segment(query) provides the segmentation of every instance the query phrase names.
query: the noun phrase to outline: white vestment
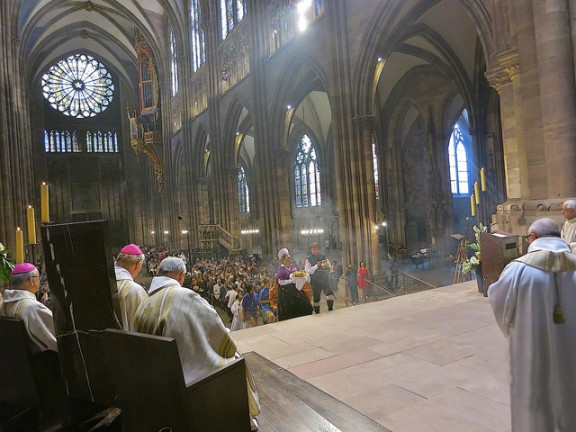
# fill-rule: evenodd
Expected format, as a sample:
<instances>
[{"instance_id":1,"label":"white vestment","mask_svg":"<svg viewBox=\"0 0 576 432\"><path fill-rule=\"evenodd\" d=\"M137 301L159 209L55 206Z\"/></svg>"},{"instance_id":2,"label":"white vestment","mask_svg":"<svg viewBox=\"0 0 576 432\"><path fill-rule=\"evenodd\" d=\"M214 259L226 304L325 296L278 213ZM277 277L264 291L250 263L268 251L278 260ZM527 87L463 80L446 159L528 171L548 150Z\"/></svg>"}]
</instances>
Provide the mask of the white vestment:
<instances>
[{"instance_id":1,"label":"white vestment","mask_svg":"<svg viewBox=\"0 0 576 432\"><path fill-rule=\"evenodd\" d=\"M576 257L561 238L543 237L535 240L530 244L527 255L511 262L504 269L498 281L491 285L488 292L489 300L500 328L509 341L512 432L567 432L576 431L576 411L573 406L576 401ZM554 312L559 310L557 306L562 310L564 323L555 323Z\"/></svg>"},{"instance_id":2,"label":"white vestment","mask_svg":"<svg viewBox=\"0 0 576 432\"><path fill-rule=\"evenodd\" d=\"M234 303L231 308L231 310L233 317L230 328L230 331L240 330L244 329L244 323L242 317L243 310L241 302L237 300Z\"/></svg>"},{"instance_id":3,"label":"white vestment","mask_svg":"<svg viewBox=\"0 0 576 432\"><path fill-rule=\"evenodd\" d=\"M576 218L564 221L562 229L562 238L571 248L573 252L576 252Z\"/></svg>"},{"instance_id":4,"label":"white vestment","mask_svg":"<svg viewBox=\"0 0 576 432\"><path fill-rule=\"evenodd\" d=\"M0 308L0 316L21 319L24 323L27 332L31 340L34 351L44 351L48 350L57 351L57 345L52 312L45 305L38 301L33 293L23 290L14 290L6 289L3 294L3 301Z\"/></svg>"},{"instance_id":5,"label":"white vestment","mask_svg":"<svg viewBox=\"0 0 576 432\"><path fill-rule=\"evenodd\" d=\"M143 300L147 298L148 294L143 287L134 281L129 271L122 267L115 265L115 272L117 283L117 288L121 313L122 325L123 330L130 331L136 331L135 320L136 311Z\"/></svg>"},{"instance_id":6,"label":"white vestment","mask_svg":"<svg viewBox=\"0 0 576 432\"><path fill-rule=\"evenodd\" d=\"M176 339L185 381L187 386L212 374L234 360L237 348L228 331L215 309L204 299L200 295L189 289L181 287L177 281L168 277L161 276L153 278L149 291L149 297L143 301L136 314L136 321L137 331L144 333L169 337ZM254 382L247 367L246 367L250 413L253 417L260 412L260 408Z\"/></svg>"}]
</instances>

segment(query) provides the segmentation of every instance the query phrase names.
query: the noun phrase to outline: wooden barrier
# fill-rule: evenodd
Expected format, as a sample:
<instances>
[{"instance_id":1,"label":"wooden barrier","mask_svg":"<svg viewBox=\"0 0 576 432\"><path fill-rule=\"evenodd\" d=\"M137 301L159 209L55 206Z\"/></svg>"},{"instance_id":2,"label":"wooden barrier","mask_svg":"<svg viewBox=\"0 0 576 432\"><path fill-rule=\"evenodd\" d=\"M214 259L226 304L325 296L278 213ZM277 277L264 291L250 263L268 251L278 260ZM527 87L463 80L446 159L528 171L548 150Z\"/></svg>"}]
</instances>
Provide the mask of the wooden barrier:
<instances>
[{"instance_id":1,"label":"wooden barrier","mask_svg":"<svg viewBox=\"0 0 576 432\"><path fill-rule=\"evenodd\" d=\"M104 356L109 368L109 373L117 389L119 406L122 410L122 419L125 431L134 432L168 430L193 432L208 431L249 432L250 428L245 362L243 358L239 358L219 371L187 388L184 379L175 339L107 328L104 332L103 348Z\"/></svg>"},{"instance_id":2,"label":"wooden barrier","mask_svg":"<svg viewBox=\"0 0 576 432\"><path fill-rule=\"evenodd\" d=\"M2 343L2 353L0 357L0 430L33 430L40 430L54 426L61 425L63 421L65 401L65 391L64 384L60 371L58 353L51 351L33 354L31 348L31 342L26 331L22 320L2 317L0 321L0 339Z\"/></svg>"}]
</instances>

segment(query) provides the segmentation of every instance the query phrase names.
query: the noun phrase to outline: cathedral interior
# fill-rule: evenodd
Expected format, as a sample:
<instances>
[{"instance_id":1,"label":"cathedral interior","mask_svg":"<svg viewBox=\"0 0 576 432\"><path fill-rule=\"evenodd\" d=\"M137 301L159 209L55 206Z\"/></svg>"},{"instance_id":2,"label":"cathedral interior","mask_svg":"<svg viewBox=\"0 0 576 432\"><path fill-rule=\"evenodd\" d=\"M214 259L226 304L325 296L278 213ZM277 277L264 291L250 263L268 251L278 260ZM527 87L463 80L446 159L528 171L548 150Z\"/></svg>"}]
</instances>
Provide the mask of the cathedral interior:
<instances>
[{"instance_id":1,"label":"cathedral interior","mask_svg":"<svg viewBox=\"0 0 576 432\"><path fill-rule=\"evenodd\" d=\"M108 219L112 248L129 243L183 250L199 255L226 252L275 256L280 247L304 252L312 240L326 246L341 263L355 265L362 260L377 273L382 252L394 248L411 254L428 247L445 256L454 249L452 233L469 234L479 222L507 232L523 234L533 219L546 215L561 220L562 201L576 195L576 176L571 174L576 161L576 2L564 0L96 0L88 1L4 0L0 4L0 124L1 201L0 241L10 249L17 247L17 227L27 233L29 206L37 208L38 224ZM36 243L28 236L23 243Z\"/></svg>"}]
</instances>

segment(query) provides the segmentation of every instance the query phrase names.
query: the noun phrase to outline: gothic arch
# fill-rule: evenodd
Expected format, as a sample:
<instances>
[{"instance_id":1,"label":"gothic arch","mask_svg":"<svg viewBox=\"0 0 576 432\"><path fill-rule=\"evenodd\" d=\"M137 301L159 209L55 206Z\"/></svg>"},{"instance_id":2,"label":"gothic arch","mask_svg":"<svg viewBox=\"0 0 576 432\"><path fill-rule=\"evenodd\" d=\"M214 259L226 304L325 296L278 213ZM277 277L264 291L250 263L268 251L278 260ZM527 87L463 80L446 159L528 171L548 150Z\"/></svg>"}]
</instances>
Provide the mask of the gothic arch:
<instances>
[{"instance_id":1,"label":"gothic arch","mask_svg":"<svg viewBox=\"0 0 576 432\"><path fill-rule=\"evenodd\" d=\"M191 144L192 148L191 154L192 158L191 164L193 173L196 173L196 177L207 177L208 171L208 165L210 161L212 151L210 147L210 137L204 125L200 124L198 126Z\"/></svg>"},{"instance_id":2,"label":"gothic arch","mask_svg":"<svg viewBox=\"0 0 576 432\"><path fill-rule=\"evenodd\" d=\"M423 19L424 15L436 7L445 7L446 2L440 2L433 0L424 0L407 5L407 1L401 4L382 3L378 5L366 30L360 50L359 60L353 75L359 77L353 81L357 83L353 93L357 98L354 102L354 111L361 115L371 113L374 105L374 83L378 81L382 69L375 60L380 57L381 62L388 62L391 55L400 48L405 50L409 47L402 47L404 41L408 40L411 32L423 26L417 22ZM458 2L465 14L462 18L470 20L476 31L476 36L484 50L485 58L493 51L492 35L489 13L484 5L478 0L462 1ZM452 40L448 40L444 48L449 47ZM396 23L394 19L399 16L403 16ZM461 82L465 78L459 73ZM415 44L421 47L426 47L421 44ZM406 8L403 12L402 6Z\"/></svg>"},{"instance_id":3,"label":"gothic arch","mask_svg":"<svg viewBox=\"0 0 576 432\"><path fill-rule=\"evenodd\" d=\"M278 147L286 149L290 126L297 108L308 94L315 90L326 92L330 102L330 96L327 91L328 87L328 81L324 71L318 62L314 59L302 55L292 57L286 64L290 66L285 67L283 73L278 80L279 85L273 93L272 100L279 101L279 104L273 107L273 114L272 125L283 125L283 127L275 127L276 135L272 137L272 142L276 144ZM289 104L291 108L286 107Z\"/></svg>"},{"instance_id":4,"label":"gothic arch","mask_svg":"<svg viewBox=\"0 0 576 432\"><path fill-rule=\"evenodd\" d=\"M224 129L222 130L220 148L223 166L228 167L236 167L238 162L238 156L244 135L253 127L252 115L252 111L246 100L236 95L224 117Z\"/></svg>"}]
</instances>

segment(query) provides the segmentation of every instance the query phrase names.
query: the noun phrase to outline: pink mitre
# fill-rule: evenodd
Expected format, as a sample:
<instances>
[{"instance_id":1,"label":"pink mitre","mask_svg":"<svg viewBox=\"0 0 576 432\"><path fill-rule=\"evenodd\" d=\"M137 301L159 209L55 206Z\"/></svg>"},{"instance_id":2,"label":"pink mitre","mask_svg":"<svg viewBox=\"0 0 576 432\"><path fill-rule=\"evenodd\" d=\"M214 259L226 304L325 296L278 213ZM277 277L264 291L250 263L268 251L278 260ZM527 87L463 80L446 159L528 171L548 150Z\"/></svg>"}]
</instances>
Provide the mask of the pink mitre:
<instances>
[{"instance_id":1,"label":"pink mitre","mask_svg":"<svg viewBox=\"0 0 576 432\"><path fill-rule=\"evenodd\" d=\"M28 273L36 269L36 268L33 264L29 263L19 263L14 267L12 271L12 275Z\"/></svg>"},{"instance_id":2,"label":"pink mitre","mask_svg":"<svg viewBox=\"0 0 576 432\"><path fill-rule=\"evenodd\" d=\"M122 253L132 255L143 255L143 253L137 244L129 244L124 247L119 251Z\"/></svg>"}]
</instances>

